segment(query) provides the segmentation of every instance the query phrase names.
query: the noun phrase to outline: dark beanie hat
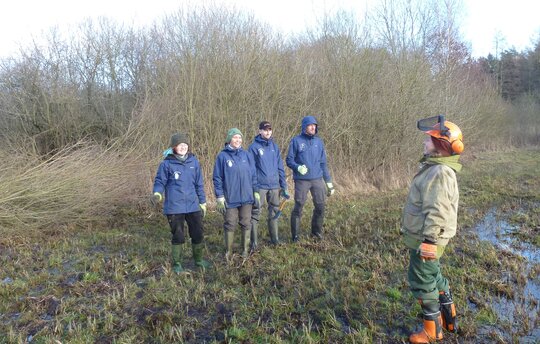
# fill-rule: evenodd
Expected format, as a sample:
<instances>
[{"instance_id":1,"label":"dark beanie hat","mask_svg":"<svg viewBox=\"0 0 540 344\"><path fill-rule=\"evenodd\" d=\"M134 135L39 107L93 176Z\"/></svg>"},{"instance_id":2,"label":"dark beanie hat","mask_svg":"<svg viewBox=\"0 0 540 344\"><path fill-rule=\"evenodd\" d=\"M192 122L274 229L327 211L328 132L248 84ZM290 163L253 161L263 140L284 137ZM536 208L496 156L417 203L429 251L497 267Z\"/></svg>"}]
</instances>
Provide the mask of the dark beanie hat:
<instances>
[{"instance_id":1,"label":"dark beanie hat","mask_svg":"<svg viewBox=\"0 0 540 344\"><path fill-rule=\"evenodd\" d=\"M450 156L453 154L452 150L451 145L448 141L436 138L432 136L431 135L431 139L433 143L435 148L443 157L446 156Z\"/></svg>"},{"instance_id":2,"label":"dark beanie hat","mask_svg":"<svg viewBox=\"0 0 540 344\"><path fill-rule=\"evenodd\" d=\"M187 134L181 133L176 133L172 135L170 141L170 147L172 148L177 146L178 144L183 143L189 145L189 138Z\"/></svg>"},{"instance_id":3,"label":"dark beanie hat","mask_svg":"<svg viewBox=\"0 0 540 344\"><path fill-rule=\"evenodd\" d=\"M228 131L227 135L225 144L226 143L230 143L231 140L234 135L239 135L243 137L242 133L241 132L238 128L232 128Z\"/></svg>"}]
</instances>

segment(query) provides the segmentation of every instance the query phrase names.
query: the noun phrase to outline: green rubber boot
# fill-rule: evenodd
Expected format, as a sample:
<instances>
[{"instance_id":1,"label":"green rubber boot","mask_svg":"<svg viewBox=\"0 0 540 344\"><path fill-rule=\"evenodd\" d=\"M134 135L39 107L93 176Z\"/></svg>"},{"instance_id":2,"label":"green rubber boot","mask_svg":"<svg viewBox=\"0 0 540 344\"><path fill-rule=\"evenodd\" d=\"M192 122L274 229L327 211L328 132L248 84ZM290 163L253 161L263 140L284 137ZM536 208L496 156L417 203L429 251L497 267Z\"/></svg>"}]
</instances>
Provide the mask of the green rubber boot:
<instances>
[{"instance_id":1,"label":"green rubber boot","mask_svg":"<svg viewBox=\"0 0 540 344\"><path fill-rule=\"evenodd\" d=\"M278 222L276 218L276 220L272 219L273 220L268 221L268 228L270 236L271 241L273 245L278 245L280 244L278 232Z\"/></svg>"},{"instance_id":2,"label":"green rubber boot","mask_svg":"<svg viewBox=\"0 0 540 344\"><path fill-rule=\"evenodd\" d=\"M196 266L202 269L208 269L211 265L209 262L203 259L203 248L204 244L202 243L198 243L200 244L192 244L193 260L194 258L195 266Z\"/></svg>"},{"instance_id":3,"label":"green rubber boot","mask_svg":"<svg viewBox=\"0 0 540 344\"><path fill-rule=\"evenodd\" d=\"M242 252L242 256L245 260L246 259L249 257L250 251L250 246L251 230L248 229L243 231L242 242L243 251Z\"/></svg>"},{"instance_id":4,"label":"green rubber boot","mask_svg":"<svg viewBox=\"0 0 540 344\"><path fill-rule=\"evenodd\" d=\"M224 238L226 249L225 257L227 261L231 259L232 258L232 254L234 239L234 231L225 231L224 236Z\"/></svg>"},{"instance_id":5,"label":"green rubber boot","mask_svg":"<svg viewBox=\"0 0 540 344\"><path fill-rule=\"evenodd\" d=\"M184 272L184 270L181 263L182 261L182 249L183 249L182 245L174 245L173 243L171 250L172 269L174 273L179 274L183 272Z\"/></svg>"}]
</instances>

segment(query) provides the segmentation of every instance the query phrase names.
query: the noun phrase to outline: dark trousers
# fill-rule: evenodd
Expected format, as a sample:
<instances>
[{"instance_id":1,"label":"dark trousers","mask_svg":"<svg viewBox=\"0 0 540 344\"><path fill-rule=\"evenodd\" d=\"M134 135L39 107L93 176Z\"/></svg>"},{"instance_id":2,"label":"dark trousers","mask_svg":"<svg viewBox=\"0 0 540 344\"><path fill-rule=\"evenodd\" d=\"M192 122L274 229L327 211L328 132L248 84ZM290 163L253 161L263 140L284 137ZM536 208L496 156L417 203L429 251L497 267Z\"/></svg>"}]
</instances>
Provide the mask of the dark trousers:
<instances>
[{"instance_id":1,"label":"dark trousers","mask_svg":"<svg viewBox=\"0 0 540 344\"><path fill-rule=\"evenodd\" d=\"M224 218L224 231L233 231L236 227L238 223L242 231L250 230L252 206L251 204L245 204L241 206L236 208L227 208Z\"/></svg>"},{"instance_id":2,"label":"dark trousers","mask_svg":"<svg viewBox=\"0 0 540 344\"><path fill-rule=\"evenodd\" d=\"M280 197L280 189L273 189L269 190L265 189L259 189L260 199L260 206L261 207L257 208L253 205L252 212L252 222L258 224L263 206L267 203L268 205L268 211L267 222L269 223L273 221L278 221L276 220L272 220L275 215L279 209Z\"/></svg>"},{"instance_id":3,"label":"dark trousers","mask_svg":"<svg viewBox=\"0 0 540 344\"><path fill-rule=\"evenodd\" d=\"M295 203L294 208L291 214L291 223L295 226L299 225L304 205L307 200L308 191L311 194L314 206L311 224L311 234L321 234L322 232L325 208L326 192L326 186L323 179L319 179L309 180L295 180L295 188L294 199Z\"/></svg>"},{"instance_id":4,"label":"dark trousers","mask_svg":"<svg viewBox=\"0 0 540 344\"><path fill-rule=\"evenodd\" d=\"M187 222L189 233L191 240L192 244L198 244L202 243L203 239L203 231L202 212L200 211L191 213L179 214L166 215L171 229L172 239L171 241L173 245L177 245L185 243L184 222Z\"/></svg>"}]
</instances>

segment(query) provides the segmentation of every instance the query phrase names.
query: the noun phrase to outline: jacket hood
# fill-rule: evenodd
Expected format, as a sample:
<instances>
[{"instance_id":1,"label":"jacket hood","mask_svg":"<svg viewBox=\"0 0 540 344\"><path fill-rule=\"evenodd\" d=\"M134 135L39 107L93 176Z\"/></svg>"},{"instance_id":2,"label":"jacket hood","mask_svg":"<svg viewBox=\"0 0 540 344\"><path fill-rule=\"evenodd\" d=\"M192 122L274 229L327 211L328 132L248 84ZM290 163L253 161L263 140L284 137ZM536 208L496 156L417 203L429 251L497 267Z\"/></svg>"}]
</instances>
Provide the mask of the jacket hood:
<instances>
[{"instance_id":1,"label":"jacket hood","mask_svg":"<svg viewBox=\"0 0 540 344\"><path fill-rule=\"evenodd\" d=\"M258 142L262 144L268 144L273 141L273 137L270 137L268 140L264 139L259 133L254 139L254 141Z\"/></svg>"},{"instance_id":2,"label":"jacket hood","mask_svg":"<svg viewBox=\"0 0 540 344\"><path fill-rule=\"evenodd\" d=\"M305 116L302 120L302 128L301 133L304 134L305 134L306 127L311 124L313 124L317 125L315 134L319 133L318 132L318 125L317 121L314 116Z\"/></svg>"}]
</instances>

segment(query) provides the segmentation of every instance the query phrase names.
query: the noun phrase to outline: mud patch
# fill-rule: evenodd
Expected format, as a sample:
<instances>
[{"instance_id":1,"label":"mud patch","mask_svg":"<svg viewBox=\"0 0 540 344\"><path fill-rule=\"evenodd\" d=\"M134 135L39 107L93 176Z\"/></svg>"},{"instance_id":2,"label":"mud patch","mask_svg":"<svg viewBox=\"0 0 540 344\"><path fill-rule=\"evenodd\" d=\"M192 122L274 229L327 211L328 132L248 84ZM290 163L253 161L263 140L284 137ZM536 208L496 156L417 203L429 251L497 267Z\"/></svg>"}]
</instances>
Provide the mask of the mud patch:
<instances>
[{"instance_id":1,"label":"mud patch","mask_svg":"<svg viewBox=\"0 0 540 344\"><path fill-rule=\"evenodd\" d=\"M512 333L505 333L497 331L497 335L501 337L506 341L512 341L518 339L520 343L539 343L540 337L540 282L536 272L540 263L540 248L519 239L519 226L510 224L506 219L511 214L501 214L493 207L475 228L477 234L480 240L489 242L502 254L523 261L523 268L520 274L514 277L507 273L501 271L501 277L513 288L511 296L503 294L493 298L490 306L499 319L504 323L508 324ZM486 328L487 332L493 332L494 328Z\"/></svg>"}]
</instances>

